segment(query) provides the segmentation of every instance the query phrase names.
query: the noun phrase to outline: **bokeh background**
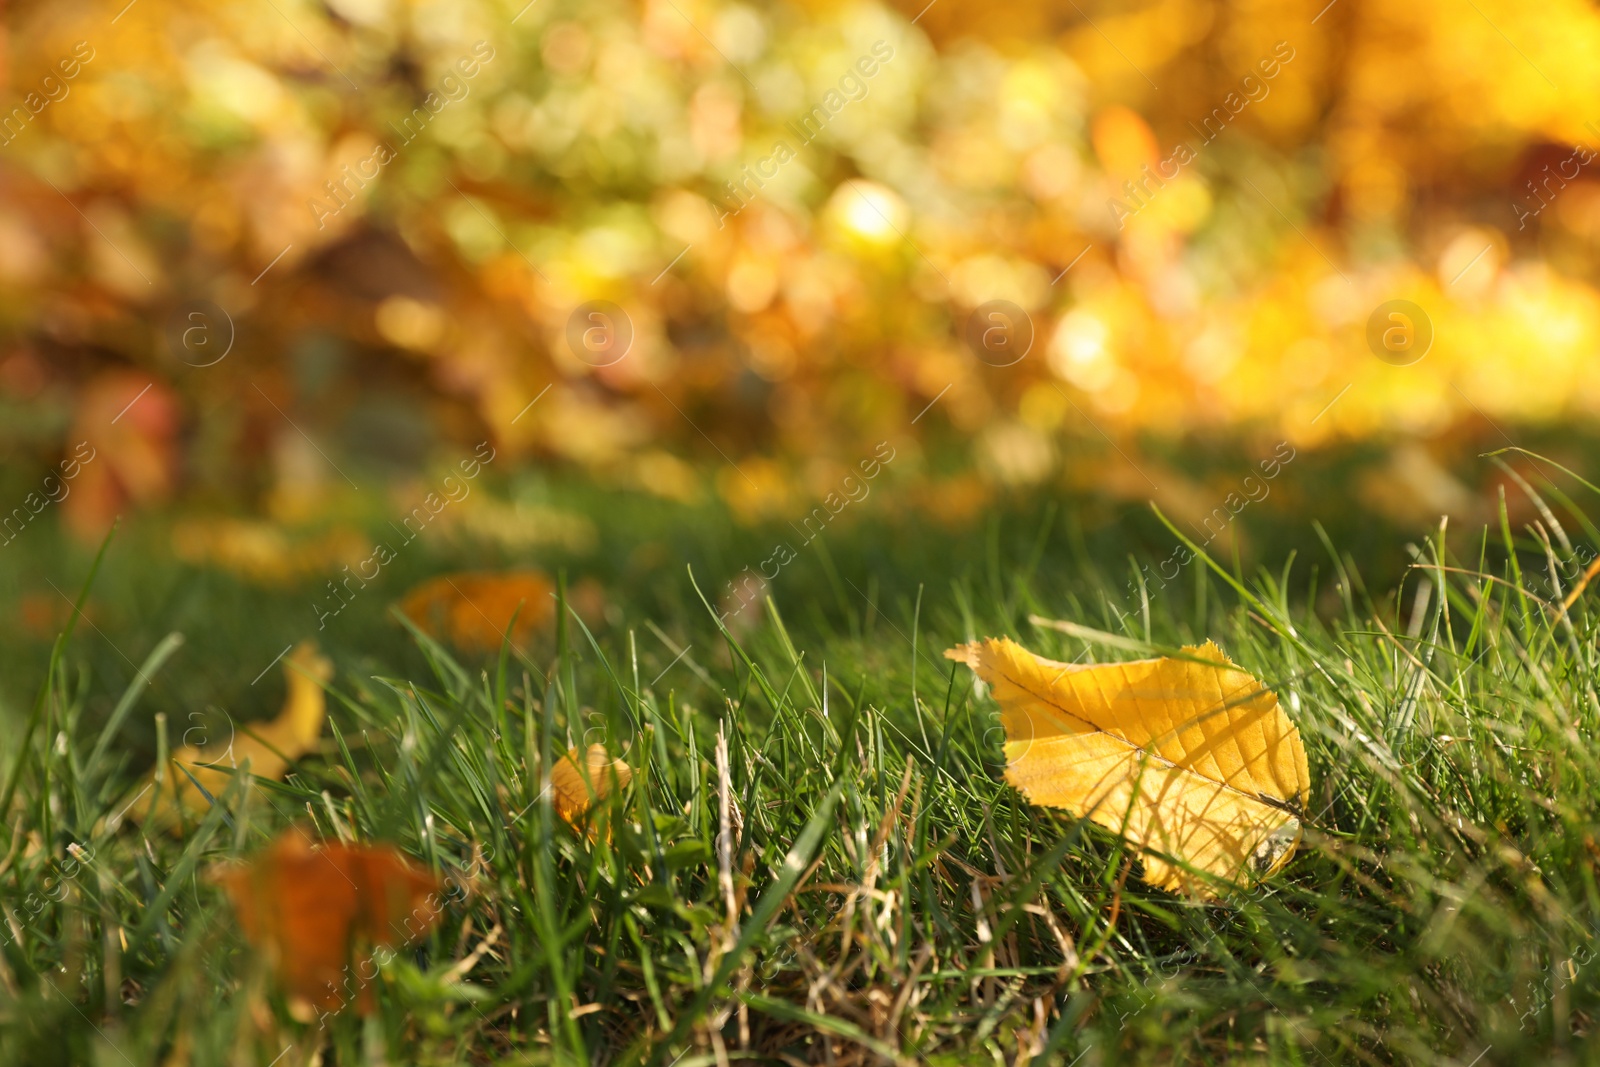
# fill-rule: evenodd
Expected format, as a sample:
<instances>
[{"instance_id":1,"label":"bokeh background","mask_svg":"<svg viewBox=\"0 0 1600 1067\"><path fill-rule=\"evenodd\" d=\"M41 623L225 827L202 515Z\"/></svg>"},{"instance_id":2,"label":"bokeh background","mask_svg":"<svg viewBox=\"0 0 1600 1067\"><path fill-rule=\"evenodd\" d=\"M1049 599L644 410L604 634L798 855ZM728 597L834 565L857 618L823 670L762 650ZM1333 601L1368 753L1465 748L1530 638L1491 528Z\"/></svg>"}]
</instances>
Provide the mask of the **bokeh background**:
<instances>
[{"instance_id":1,"label":"bokeh background","mask_svg":"<svg viewBox=\"0 0 1600 1067\"><path fill-rule=\"evenodd\" d=\"M856 544L855 575L835 573L825 549L804 554L790 597L916 587L951 567L1028 559L1034 536L1074 552L1167 558L1171 543L1147 503L1199 536L1219 505L1230 510L1218 547L1269 561L1315 541L1312 520L1392 574L1443 513L1460 529L1494 520L1501 488L1538 465L1511 453L1509 474L1483 454L1522 445L1583 471L1600 407L1600 158L1600 10L1581 2L1307 0L856 3L276 0L234 4L54 0L7 7L0 52L0 486L7 526L0 578L8 663L50 640L112 520L122 519L95 622L108 671L125 675L167 627L219 642L208 685L236 687L321 617L314 603L483 445L494 459L357 605L351 634L399 633L386 609L442 567L568 569L600 619L623 596L663 608L691 565L713 597L825 504L830 537ZM1398 299L1426 345L1406 359L1380 359L1370 338L1375 311ZM846 481L883 445L893 455L858 502ZM1242 481L1287 447L1292 457L1259 500Z\"/></svg>"}]
</instances>

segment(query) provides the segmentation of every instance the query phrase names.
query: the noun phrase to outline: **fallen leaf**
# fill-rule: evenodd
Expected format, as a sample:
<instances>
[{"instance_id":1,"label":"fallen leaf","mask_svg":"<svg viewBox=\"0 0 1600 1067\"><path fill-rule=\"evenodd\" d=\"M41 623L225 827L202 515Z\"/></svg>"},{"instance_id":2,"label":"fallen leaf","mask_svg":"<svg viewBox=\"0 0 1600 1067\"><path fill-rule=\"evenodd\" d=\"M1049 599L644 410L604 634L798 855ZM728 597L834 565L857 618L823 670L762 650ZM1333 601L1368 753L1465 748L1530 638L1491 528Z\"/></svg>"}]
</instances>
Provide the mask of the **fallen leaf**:
<instances>
[{"instance_id":1,"label":"fallen leaf","mask_svg":"<svg viewBox=\"0 0 1600 1067\"><path fill-rule=\"evenodd\" d=\"M512 645L524 645L534 632L547 629L554 617L554 584L543 573L531 570L500 573L460 573L437 576L411 589L401 602L400 610L420 628L437 639L448 641L464 649L487 652L498 650L508 633Z\"/></svg>"},{"instance_id":2,"label":"fallen leaf","mask_svg":"<svg viewBox=\"0 0 1600 1067\"><path fill-rule=\"evenodd\" d=\"M1309 797L1309 770L1298 731L1262 682L1234 667L1213 642L1183 650L1206 663L1167 657L1104 665L1075 665L1043 659L1002 637L947 650L946 657L969 665L993 690L1006 734L1006 779L1037 805L1065 808L1127 838L1144 853L1145 880L1155 886L1213 897L1212 889L1162 854L1227 881L1268 877L1285 866L1300 839L1300 814Z\"/></svg>"},{"instance_id":3,"label":"fallen leaf","mask_svg":"<svg viewBox=\"0 0 1600 1067\"><path fill-rule=\"evenodd\" d=\"M74 603L54 590L50 593L24 593L18 603L18 613L23 629L35 637L51 639L62 631L74 616ZM81 618L92 625L96 624L102 614L92 602L84 605L81 610Z\"/></svg>"},{"instance_id":4,"label":"fallen leaf","mask_svg":"<svg viewBox=\"0 0 1600 1067\"><path fill-rule=\"evenodd\" d=\"M178 478L178 453L175 443L179 427L180 402L169 387L140 373L113 371L98 375L82 388L69 438L76 456L87 456L62 503L66 529L88 544L100 541L116 516L130 506L152 504L170 497Z\"/></svg>"},{"instance_id":5,"label":"fallen leaf","mask_svg":"<svg viewBox=\"0 0 1600 1067\"><path fill-rule=\"evenodd\" d=\"M271 586L338 569L341 564L356 567L371 545L353 528L342 527L316 534L296 533L277 523L228 517L199 517L180 520L173 525L169 539L175 555L185 562L200 566L214 567L256 583Z\"/></svg>"},{"instance_id":6,"label":"fallen leaf","mask_svg":"<svg viewBox=\"0 0 1600 1067\"><path fill-rule=\"evenodd\" d=\"M911 490L913 501L919 510L942 526L956 528L969 525L976 519L985 514L995 495L994 489L975 474L968 473L944 480L932 480Z\"/></svg>"},{"instance_id":7,"label":"fallen leaf","mask_svg":"<svg viewBox=\"0 0 1600 1067\"><path fill-rule=\"evenodd\" d=\"M579 768L577 748L573 748L555 764L551 772L552 798L557 814L572 826L578 827L592 808L610 794L614 780L616 789L625 788L631 782L632 768L622 759L611 759L603 745L595 744L589 747L584 758L585 768Z\"/></svg>"},{"instance_id":8,"label":"fallen leaf","mask_svg":"<svg viewBox=\"0 0 1600 1067\"><path fill-rule=\"evenodd\" d=\"M551 629L555 620L555 585L544 573L534 570L503 572L466 572L442 575L422 583L407 593L399 609L427 634L466 650L488 653L498 652L508 633L513 647L523 648L535 634ZM604 596L597 584L582 580L570 592L570 602L584 619L597 619L604 608Z\"/></svg>"},{"instance_id":9,"label":"fallen leaf","mask_svg":"<svg viewBox=\"0 0 1600 1067\"><path fill-rule=\"evenodd\" d=\"M547 547L561 549L574 553L586 553L593 549L598 539L597 528L586 515L537 504L503 502L484 494L472 498L457 518L463 532L475 538L489 541L514 552Z\"/></svg>"},{"instance_id":10,"label":"fallen leaf","mask_svg":"<svg viewBox=\"0 0 1600 1067\"><path fill-rule=\"evenodd\" d=\"M249 862L216 870L211 877L227 890L245 936L264 956L290 1000L291 1009L301 1020L310 1018L309 1008L337 1011L353 1001L359 1014L370 1014L373 1004L369 983L377 976L378 949L404 946L426 932L440 918L439 880L390 846L315 842L300 828L291 827Z\"/></svg>"},{"instance_id":11,"label":"fallen leaf","mask_svg":"<svg viewBox=\"0 0 1600 1067\"><path fill-rule=\"evenodd\" d=\"M1355 483L1359 501L1369 509L1404 525L1437 523L1442 514L1470 524L1488 521L1498 506L1477 498L1450 470L1425 447L1413 442L1396 447L1384 465L1364 471ZM1507 498L1515 501L1519 494L1509 493Z\"/></svg>"},{"instance_id":12,"label":"fallen leaf","mask_svg":"<svg viewBox=\"0 0 1600 1067\"><path fill-rule=\"evenodd\" d=\"M313 750L321 736L326 706L323 686L332 676L332 665L310 641L301 643L282 661L288 694L281 712L274 720L238 727L224 744L184 744L171 751L164 778L157 786L155 769L137 785L123 807L126 817L154 828L181 832L185 815L192 820L204 816L212 803L196 786L195 782L214 798L220 797L231 783L236 770L248 765L250 774L267 779L280 779L293 761ZM152 798L147 804L138 803L148 792Z\"/></svg>"}]
</instances>

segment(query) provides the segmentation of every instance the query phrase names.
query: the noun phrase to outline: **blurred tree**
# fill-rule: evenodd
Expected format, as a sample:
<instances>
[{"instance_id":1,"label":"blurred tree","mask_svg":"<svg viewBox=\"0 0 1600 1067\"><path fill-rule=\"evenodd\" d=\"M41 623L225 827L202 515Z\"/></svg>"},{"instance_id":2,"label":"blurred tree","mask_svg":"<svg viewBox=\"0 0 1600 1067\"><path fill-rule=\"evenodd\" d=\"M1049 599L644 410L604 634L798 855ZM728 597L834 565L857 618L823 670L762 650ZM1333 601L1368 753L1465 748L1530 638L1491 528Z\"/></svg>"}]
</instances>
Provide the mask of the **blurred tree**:
<instances>
[{"instance_id":1,"label":"blurred tree","mask_svg":"<svg viewBox=\"0 0 1600 1067\"><path fill-rule=\"evenodd\" d=\"M73 1L15 5L6 17L0 126L0 447L46 460L82 435L142 456L105 464L73 513L86 533L115 508L184 489L277 503L427 455L437 441L491 438L511 456L540 456L679 495L694 490L656 476L672 452L743 473L717 482L739 500L766 492L755 474L822 487L879 439L968 440L977 473L992 485L1033 485L1111 440L1131 456L1143 440L1225 431L1258 441L1429 438L1471 425L1591 419L1600 403L1595 255L1600 201L1589 144L1600 144L1599 13L1588 4L1420 3L1397 8L1348 0L1114 3L750 4L685 0L593 4L336 0L216 7L185 0L141 0L118 11ZM1367 320L1390 299L1411 300L1431 324L1432 348L1412 367L1373 358ZM1032 348L1012 364L968 346L973 311L998 299L1024 313ZM125 427L103 419L117 396L154 382Z\"/></svg>"}]
</instances>

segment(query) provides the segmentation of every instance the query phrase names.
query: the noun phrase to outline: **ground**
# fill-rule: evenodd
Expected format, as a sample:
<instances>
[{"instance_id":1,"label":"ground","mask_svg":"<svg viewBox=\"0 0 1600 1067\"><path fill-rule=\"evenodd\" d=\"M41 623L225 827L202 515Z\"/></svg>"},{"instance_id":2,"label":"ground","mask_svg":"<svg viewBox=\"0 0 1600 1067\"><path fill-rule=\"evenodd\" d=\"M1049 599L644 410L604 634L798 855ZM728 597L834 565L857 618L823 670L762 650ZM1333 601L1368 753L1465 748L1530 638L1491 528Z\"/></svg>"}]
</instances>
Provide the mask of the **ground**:
<instances>
[{"instance_id":1,"label":"ground","mask_svg":"<svg viewBox=\"0 0 1600 1067\"><path fill-rule=\"evenodd\" d=\"M8 942L0 953L0 1063L289 1064L330 1063L708 1063L1591 1062L1597 1057L1600 789L1597 618L1584 597L1561 609L1597 531L1574 518L1588 489L1566 477L1575 500L1546 548L1509 521L1422 538L1396 539L1370 587L1334 537L1309 524L1253 547L1241 564L1219 542L1168 579L1157 567L1187 535L1143 511L1111 518L1034 499L948 529L899 510L841 524L812 541L646 500L551 486L541 504L588 525L590 540L520 549L442 538L413 552L318 629L326 575L255 583L210 566L171 562L172 521L131 521L110 538L102 561L43 534L10 549L28 552L14 595L38 574L60 589L29 610L5 649L2 887ZM1005 783L994 705L944 648L1002 633L1051 658L1110 662L1211 639L1274 690L1305 737L1313 784L1304 840L1283 874L1204 903L1145 886L1139 861L1114 834L1028 803ZM327 839L391 842L452 887L438 925L370 980L371 1014L358 1003L299 1022L215 876L292 824ZM242 778L181 836L109 821L158 751L275 715L285 690L278 650L310 636L332 660L328 730L282 782ZM563 610L494 653L408 629L392 610L408 586L447 568L523 566L532 557L563 585ZM634 772L580 830L562 821L539 783L562 751L597 742ZM770 558L781 535L795 555L742 609L726 583Z\"/></svg>"}]
</instances>

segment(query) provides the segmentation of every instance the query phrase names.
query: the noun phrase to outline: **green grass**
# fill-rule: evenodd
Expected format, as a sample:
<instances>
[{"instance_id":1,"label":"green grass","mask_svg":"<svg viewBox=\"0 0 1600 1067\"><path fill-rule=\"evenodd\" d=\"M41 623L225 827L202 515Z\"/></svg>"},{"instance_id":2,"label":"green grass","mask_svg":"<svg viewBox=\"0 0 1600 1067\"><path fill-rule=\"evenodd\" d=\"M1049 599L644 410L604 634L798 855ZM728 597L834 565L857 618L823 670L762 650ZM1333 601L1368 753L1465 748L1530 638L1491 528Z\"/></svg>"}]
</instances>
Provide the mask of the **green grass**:
<instances>
[{"instance_id":1,"label":"green grass","mask_svg":"<svg viewBox=\"0 0 1600 1067\"><path fill-rule=\"evenodd\" d=\"M140 633L136 596L121 597L126 625L58 642L48 668L31 652L38 724L23 742L25 716L6 730L0 894L8 930L0 958L0 1064L275 1064L454 1063L1227 1063L1599 1062L1600 609L1560 613L1536 531L1455 532L1414 545L1414 567L1393 595L1369 595L1351 560L1332 547L1246 575L1224 560L1196 562L1163 589L1147 582L1119 617L1125 574L1044 521L962 539L925 531L903 547L841 529L807 550L760 616L745 611L738 636L721 629L677 567L613 589L614 611L592 633L570 615L550 641L485 662L462 658L373 615L323 639L336 665L327 744L282 782L241 779L184 839L102 827L153 755L152 713L166 712L166 744L177 744L190 691L161 689L167 677L224 672L253 718L282 697L278 673L244 684L281 640L236 644L227 665L172 648L148 687L103 644L151 657L162 632ZM1282 877L1202 905L1142 885L1137 861L1114 834L1028 805L1001 781L1000 735L992 705L939 652L957 641L1003 633L1052 658L1110 661L1211 638L1276 691L1305 738L1314 782L1305 843ZM459 888L437 929L385 968L373 1017L337 1012L322 1030L293 1021L205 870L256 850L293 820L325 836L392 841ZM580 836L555 818L540 783L555 754L601 737L635 767L634 783L608 803L609 835ZM1570 573L1600 533L1556 494L1566 531L1547 530L1556 574ZM446 976L494 931L496 940L458 981ZM1086 626L1077 638L1029 622L1032 614Z\"/></svg>"}]
</instances>

